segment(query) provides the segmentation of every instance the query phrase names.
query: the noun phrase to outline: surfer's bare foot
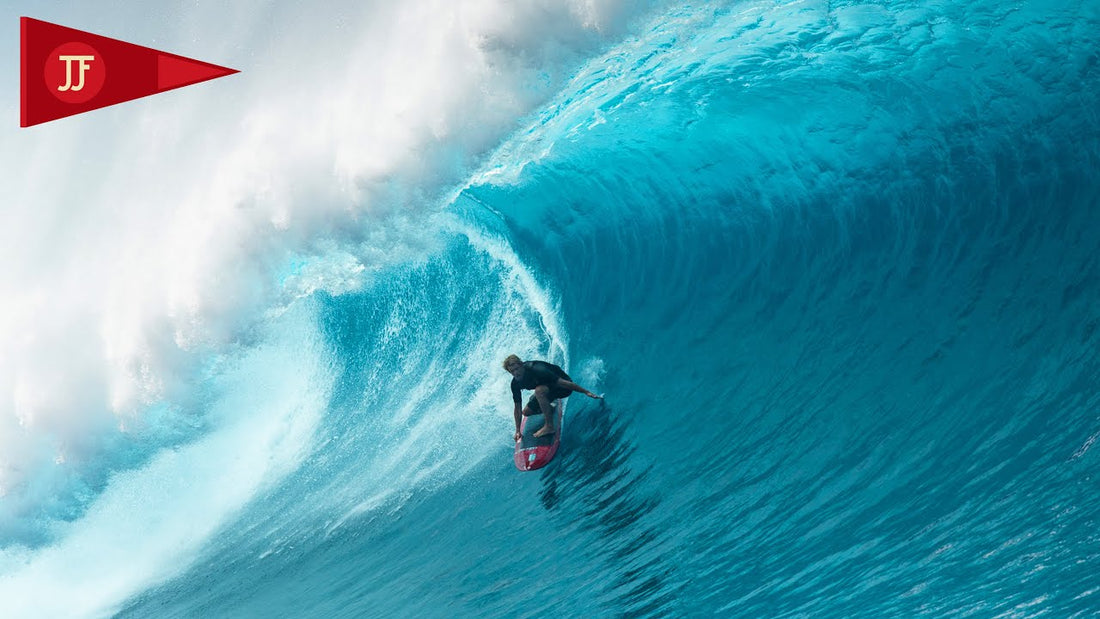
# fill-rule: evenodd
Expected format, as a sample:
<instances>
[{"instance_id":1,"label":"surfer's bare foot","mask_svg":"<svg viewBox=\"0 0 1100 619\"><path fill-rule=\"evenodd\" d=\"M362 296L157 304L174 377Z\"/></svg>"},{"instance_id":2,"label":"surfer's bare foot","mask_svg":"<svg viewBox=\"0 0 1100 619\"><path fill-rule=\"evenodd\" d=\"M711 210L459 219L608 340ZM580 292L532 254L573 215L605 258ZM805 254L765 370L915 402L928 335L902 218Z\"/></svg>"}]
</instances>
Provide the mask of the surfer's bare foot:
<instances>
[{"instance_id":1,"label":"surfer's bare foot","mask_svg":"<svg viewBox=\"0 0 1100 619\"><path fill-rule=\"evenodd\" d=\"M554 434L556 431L555 429L547 426L544 426L532 435L537 438L540 437Z\"/></svg>"}]
</instances>

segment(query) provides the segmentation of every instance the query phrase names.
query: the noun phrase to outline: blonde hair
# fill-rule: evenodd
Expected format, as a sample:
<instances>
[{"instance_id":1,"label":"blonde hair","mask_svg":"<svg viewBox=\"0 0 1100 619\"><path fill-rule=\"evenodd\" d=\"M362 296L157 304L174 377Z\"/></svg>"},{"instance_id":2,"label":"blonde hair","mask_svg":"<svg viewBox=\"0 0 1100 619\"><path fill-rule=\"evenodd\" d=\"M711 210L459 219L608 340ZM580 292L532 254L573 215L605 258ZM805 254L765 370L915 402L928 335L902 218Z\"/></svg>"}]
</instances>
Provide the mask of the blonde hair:
<instances>
[{"instance_id":1,"label":"blonde hair","mask_svg":"<svg viewBox=\"0 0 1100 619\"><path fill-rule=\"evenodd\" d=\"M503 361L502 366L505 370L508 370L509 366L513 364L522 364L522 360L515 354L511 354Z\"/></svg>"}]
</instances>

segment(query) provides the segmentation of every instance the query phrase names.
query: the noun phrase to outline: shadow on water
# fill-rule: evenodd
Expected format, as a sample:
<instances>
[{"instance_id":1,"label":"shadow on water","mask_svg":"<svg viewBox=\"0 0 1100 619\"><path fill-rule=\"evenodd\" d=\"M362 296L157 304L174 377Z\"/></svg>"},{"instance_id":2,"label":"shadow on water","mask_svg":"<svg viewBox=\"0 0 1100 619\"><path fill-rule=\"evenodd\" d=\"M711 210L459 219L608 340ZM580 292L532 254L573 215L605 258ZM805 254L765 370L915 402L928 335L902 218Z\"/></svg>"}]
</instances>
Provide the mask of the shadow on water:
<instances>
[{"instance_id":1,"label":"shadow on water","mask_svg":"<svg viewBox=\"0 0 1100 619\"><path fill-rule=\"evenodd\" d=\"M608 577L598 579L605 584L602 593L608 607L621 617L647 616L669 611L676 599L679 587L670 579L675 567L664 560L662 527L650 517L662 501L651 478L652 464L638 468L637 449L626 435L627 426L623 416L615 414L615 407L601 400L598 405L583 404L571 412L571 419L561 445L563 452L554 464L542 472L543 487L540 496L543 507L565 519L580 533L595 535L598 540L588 546L590 554L602 564L600 571Z\"/></svg>"}]
</instances>

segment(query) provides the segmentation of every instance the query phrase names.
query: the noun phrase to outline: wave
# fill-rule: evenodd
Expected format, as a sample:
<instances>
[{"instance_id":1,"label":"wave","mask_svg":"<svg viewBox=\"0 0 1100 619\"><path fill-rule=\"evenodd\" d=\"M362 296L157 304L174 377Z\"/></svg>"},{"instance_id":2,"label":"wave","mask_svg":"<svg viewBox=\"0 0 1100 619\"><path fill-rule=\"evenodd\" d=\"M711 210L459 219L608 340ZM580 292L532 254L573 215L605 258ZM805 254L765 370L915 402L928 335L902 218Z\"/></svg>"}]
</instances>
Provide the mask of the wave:
<instances>
[{"instance_id":1,"label":"wave","mask_svg":"<svg viewBox=\"0 0 1100 619\"><path fill-rule=\"evenodd\" d=\"M82 449L91 464L71 479L12 486L24 507L8 512L0 592L80 590L58 613L183 616L198 614L430 614L444 608L463 617L530 613L533 586L545 580L558 592L541 607L547 614L742 615L1076 612L1089 608L1091 559L1084 551L1095 503L1084 491L1096 433L1097 268L1098 136L1097 8L1069 0L1038 7L937 3L724 3L626 8L627 4L477 6L462 27L431 17L441 48L418 49L366 39L361 48L411 54L447 86L438 102L426 84L406 89L415 125L384 132L407 97L395 94L364 115L357 102L412 64L379 62L364 78L349 60L329 129L314 138L292 122L293 148L236 182L246 199L215 200L178 231L187 240L245 239L243 250L192 260L176 301L149 314L168 318L161 332L133 313L103 312L113 323L164 336L147 366L123 364L154 399L127 417L151 429ZM517 476L508 460L507 377L498 364L507 353L551 358L609 397L608 403L572 402L560 461L541 475ZM272 152L295 105L293 96L273 113L257 103L252 128L261 137L234 153ZM382 41L400 41L425 18L421 5L378 9L400 26ZM118 569L63 568L88 546L120 558ZM44 433L17 442L41 472L58 444ZM480 93L497 69L508 76L488 107ZM210 230L227 221L240 223L227 238ZM178 391L156 382L162 376L183 376ZM147 551L125 532L150 531ZM151 491L161 507L134 504Z\"/></svg>"}]
</instances>

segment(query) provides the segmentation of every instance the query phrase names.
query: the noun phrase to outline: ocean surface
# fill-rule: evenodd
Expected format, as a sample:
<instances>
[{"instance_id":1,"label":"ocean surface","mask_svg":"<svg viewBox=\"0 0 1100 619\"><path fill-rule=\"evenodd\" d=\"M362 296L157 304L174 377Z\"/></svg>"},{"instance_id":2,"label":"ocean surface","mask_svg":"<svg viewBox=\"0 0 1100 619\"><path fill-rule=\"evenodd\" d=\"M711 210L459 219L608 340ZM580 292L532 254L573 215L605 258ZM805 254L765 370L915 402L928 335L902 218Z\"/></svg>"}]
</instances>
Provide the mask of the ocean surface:
<instances>
[{"instance_id":1,"label":"ocean surface","mask_svg":"<svg viewBox=\"0 0 1100 619\"><path fill-rule=\"evenodd\" d=\"M181 121L114 148L146 158L153 179L192 152L230 154L185 164L247 171L190 182L176 201L159 182L144 184L130 210L118 170L89 201L121 210L65 210L76 232L34 226L52 241L111 238L124 270L96 261L109 300L51 322L29 322L31 287L11 295L3 383L13 394L0 423L8 450L0 475L0 617L1080 617L1100 615L1100 177L1100 3L1089 1L750 2L626 3L414 4L342 11L256 8L281 40L345 46L375 59L370 71L342 59L333 92L293 87L281 102L325 95L332 106L287 142L297 103L271 110L249 95L293 84L246 54L266 44L258 30L204 59L243 69L233 100L217 99L218 80L205 86L227 134L188 137ZM520 474L513 465L511 403L502 359L509 354L553 360L606 400L570 397L559 456L544 470ZM126 114L175 119L154 97L143 107L99 112L35 134L44 140L82 139L132 124ZM76 369L53 376L11 325L33 325L47 346L53 324L71 327L53 358ZM26 278L67 280L63 253L22 268ZM42 175L20 179L24 203L41 186ZM148 204L177 204L170 227ZM425 66L430 82L399 83ZM64 312L87 307L72 292ZM75 389L87 398L49 399Z\"/></svg>"}]
</instances>

